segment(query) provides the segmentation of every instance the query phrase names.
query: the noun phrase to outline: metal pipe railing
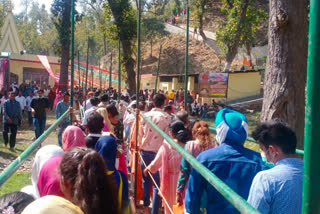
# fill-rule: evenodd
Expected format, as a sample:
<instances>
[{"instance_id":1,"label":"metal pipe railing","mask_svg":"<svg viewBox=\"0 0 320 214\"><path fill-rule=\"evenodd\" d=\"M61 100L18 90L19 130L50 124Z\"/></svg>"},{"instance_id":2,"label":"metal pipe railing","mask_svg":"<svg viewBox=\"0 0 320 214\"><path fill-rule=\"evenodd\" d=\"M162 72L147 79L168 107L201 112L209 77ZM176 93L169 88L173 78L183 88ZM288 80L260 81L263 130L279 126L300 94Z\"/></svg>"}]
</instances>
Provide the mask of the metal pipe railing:
<instances>
[{"instance_id":1,"label":"metal pipe railing","mask_svg":"<svg viewBox=\"0 0 320 214\"><path fill-rule=\"evenodd\" d=\"M296 149L296 154L302 155L303 156L304 155L304 151L299 149ZM257 143L252 137L247 137L246 141L247 139L247 141ZM209 127L209 130L215 133L216 133L216 129L212 127Z\"/></svg>"},{"instance_id":2,"label":"metal pipe railing","mask_svg":"<svg viewBox=\"0 0 320 214\"><path fill-rule=\"evenodd\" d=\"M43 142L56 127L69 115L70 111L71 110L68 110L53 124L37 139L23 152L7 167L1 172L0 177L0 187L14 174L21 165L35 150L39 145L39 144Z\"/></svg>"},{"instance_id":3,"label":"metal pipe railing","mask_svg":"<svg viewBox=\"0 0 320 214\"><path fill-rule=\"evenodd\" d=\"M147 117L144 114L140 113L141 117L148 123L152 126L152 128L156 131L177 151L189 162L196 171L200 174L227 200L236 208L239 212L247 214L255 214L260 213L255 209L251 205L247 203L247 201L240 196L228 186L208 169L204 166L191 155L187 152L181 147L171 138L158 127ZM134 113L133 111L130 112Z\"/></svg>"},{"instance_id":4,"label":"metal pipe railing","mask_svg":"<svg viewBox=\"0 0 320 214\"><path fill-rule=\"evenodd\" d=\"M320 47L320 4L319 0L310 0L309 11L310 9L309 22L308 63L307 70L306 95L305 118L305 131L304 138L305 152L304 165L303 188L302 213L314 214L315 213L320 213L319 196L320 198L320 158L319 154L320 146L320 130L319 132L320 124L320 101L319 96L320 86L319 82L320 76L319 69L320 55L319 51Z\"/></svg>"}]
</instances>

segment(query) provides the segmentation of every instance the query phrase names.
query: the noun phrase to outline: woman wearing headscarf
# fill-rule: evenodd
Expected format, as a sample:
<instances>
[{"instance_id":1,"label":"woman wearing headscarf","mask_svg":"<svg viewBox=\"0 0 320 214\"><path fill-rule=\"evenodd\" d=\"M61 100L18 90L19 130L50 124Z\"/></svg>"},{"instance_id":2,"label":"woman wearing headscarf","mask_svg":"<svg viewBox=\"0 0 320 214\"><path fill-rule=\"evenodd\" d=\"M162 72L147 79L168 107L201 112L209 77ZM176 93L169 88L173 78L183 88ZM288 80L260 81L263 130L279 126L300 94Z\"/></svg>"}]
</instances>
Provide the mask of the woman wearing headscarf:
<instances>
[{"instance_id":1,"label":"woman wearing headscarf","mask_svg":"<svg viewBox=\"0 0 320 214\"><path fill-rule=\"evenodd\" d=\"M45 163L42 167L40 172L39 177L37 184L38 190L41 198L42 197L48 195L54 195L63 197L64 195L61 190L60 187L60 176L58 168L61 161L62 157L60 154L59 156L55 156L51 158L47 161Z\"/></svg>"},{"instance_id":2,"label":"woman wearing headscarf","mask_svg":"<svg viewBox=\"0 0 320 214\"><path fill-rule=\"evenodd\" d=\"M65 130L63 134L63 151L66 151L74 147L86 147L84 134L83 133L81 129L79 127L75 126L71 125L73 126L68 126Z\"/></svg>"},{"instance_id":3,"label":"woman wearing headscarf","mask_svg":"<svg viewBox=\"0 0 320 214\"><path fill-rule=\"evenodd\" d=\"M32 182L32 189L31 186L24 187L21 191L27 193L31 195L35 198L39 198L40 196L37 185L39 176L41 170L43 165L51 158L56 156L63 155L63 151L59 146L53 145L49 145L42 147L36 154L32 169L32 174L31 178Z\"/></svg>"},{"instance_id":4,"label":"woman wearing headscarf","mask_svg":"<svg viewBox=\"0 0 320 214\"><path fill-rule=\"evenodd\" d=\"M97 142L95 146L95 151L97 151L103 158L105 162L107 169L107 174L112 176L117 185L118 193L118 197L119 207L121 207L122 213L128 213L129 205L128 186L128 182L127 177L122 171L118 171L115 167L116 158L117 154L117 146L115 138L112 136L105 136L100 138Z\"/></svg>"},{"instance_id":5,"label":"woman wearing headscarf","mask_svg":"<svg viewBox=\"0 0 320 214\"><path fill-rule=\"evenodd\" d=\"M69 201L63 198L56 196L45 196L33 202L26 207L22 213L23 214L84 214L81 209Z\"/></svg>"},{"instance_id":6,"label":"woman wearing headscarf","mask_svg":"<svg viewBox=\"0 0 320 214\"><path fill-rule=\"evenodd\" d=\"M117 193L114 182L112 181L112 177L106 174L107 170L103 158L94 150L83 147L75 147L65 153L59 167L61 176L60 183L61 189L64 194L65 198L69 200L81 208L82 211L86 214L104 214L106 213L119 214L119 208L117 198Z\"/></svg>"}]
</instances>

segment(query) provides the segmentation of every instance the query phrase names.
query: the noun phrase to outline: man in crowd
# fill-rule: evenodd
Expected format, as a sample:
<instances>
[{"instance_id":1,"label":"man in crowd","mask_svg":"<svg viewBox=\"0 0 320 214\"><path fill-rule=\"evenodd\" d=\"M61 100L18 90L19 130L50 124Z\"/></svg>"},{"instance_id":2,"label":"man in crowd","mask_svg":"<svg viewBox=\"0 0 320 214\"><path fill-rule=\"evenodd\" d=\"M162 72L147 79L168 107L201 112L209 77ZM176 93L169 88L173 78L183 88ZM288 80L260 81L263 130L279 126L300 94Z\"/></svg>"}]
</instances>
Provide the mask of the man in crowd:
<instances>
[{"instance_id":1,"label":"man in crowd","mask_svg":"<svg viewBox=\"0 0 320 214\"><path fill-rule=\"evenodd\" d=\"M26 99L23 95L23 91L21 90L19 90L18 96L16 96L15 100L19 102L21 108L22 114L23 116L24 114L24 110L26 106Z\"/></svg>"},{"instance_id":2,"label":"man in crowd","mask_svg":"<svg viewBox=\"0 0 320 214\"><path fill-rule=\"evenodd\" d=\"M29 95L26 99L27 110L28 112L28 122L29 126L32 126L33 122L32 113L31 106L31 102L33 98L33 92L31 91L29 91Z\"/></svg>"},{"instance_id":3,"label":"man in crowd","mask_svg":"<svg viewBox=\"0 0 320 214\"><path fill-rule=\"evenodd\" d=\"M22 115L20 104L15 99L15 92L11 91L9 95L9 99L4 103L3 122L3 133L4 143L6 147L9 141L8 136L9 130L9 128L11 132L10 139L10 149L13 150L15 146L16 140L17 129L18 125L22 125L23 124L23 120Z\"/></svg>"},{"instance_id":4,"label":"man in crowd","mask_svg":"<svg viewBox=\"0 0 320 214\"><path fill-rule=\"evenodd\" d=\"M144 161L146 165L149 165L154 159L163 142L164 138L157 132L145 121L141 118L141 125L139 129L139 141L141 153L141 157ZM145 113L145 117L146 116L162 130L168 134L169 130L170 117L162 110L165 104L166 98L164 94L156 94L153 99L154 107L150 112ZM153 193L152 212L153 214L157 213L160 205L160 199L157 189L149 176L143 176L143 193L144 213L148 213L148 210L150 202L150 185L153 184ZM160 182L160 176L158 171L153 176L158 186L159 186ZM146 167L141 159L140 163L141 167L142 173Z\"/></svg>"},{"instance_id":5,"label":"man in crowd","mask_svg":"<svg viewBox=\"0 0 320 214\"><path fill-rule=\"evenodd\" d=\"M69 103L70 98L70 94L67 92L65 92L64 95L63 100L62 100L57 104L56 111L56 119L60 118L70 107L70 101ZM57 129L58 141L60 146L62 147L62 136L63 132L67 127L67 126L71 125L70 117L66 117L59 125Z\"/></svg>"},{"instance_id":6,"label":"man in crowd","mask_svg":"<svg viewBox=\"0 0 320 214\"><path fill-rule=\"evenodd\" d=\"M82 126L85 128L87 128L87 120L89 116L92 112L96 111L97 107L98 106L100 102L99 98L95 97L94 97L90 99L90 103L92 107L86 110L84 116L82 123Z\"/></svg>"},{"instance_id":7,"label":"man in crowd","mask_svg":"<svg viewBox=\"0 0 320 214\"><path fill-rule=\"evenodd\" d=\"M91 112L91 113L88 117L87 121L87 125L89 134L88 135L85 139L86 143L86 146L89 148L94 149L96 143L102 135L102 130L104 126L103 121L104 119L99 113L95 112Z\"/></svg>"},{"instance_id":8,"label":"man in crowd","mask_svg":"<svg viewBox=\"0 0 320 214\"><path fill-rule=\"evenodd\" d=\"M91 103L90 99L91 101L91 97L92 99L94 95L94 92L90 91L89 93L88 91L88 95L87 100L84 100L83 103L84 109L85 111L91 108L92 107Z\"/></svg>"},{"instance_id":9,"label":"man in crowd","mask_svg":"<svg viewBox=\"0 0 320 214\"><path fill-rule=\"evenodd\" d=\"M249 194L249 190L254 176L260 171L266 169L259 153L255 152L244 147L244 143L247 137L248 131L247 121L244 115L238 112L228 109L223 109L217 113L215 123L217 127L217 134L216 138L220 146L203 152L197 157L197 160L206 167L232 189L243 198L247 198ZM187 213L197 214L200 213L200 206L203 194L205 191L207 195L207 201L205 207L208 214L212 213L231 214L238 213L238 211L212 186L208 184L208 183L196 170L192 169L189 179L188 188L185 200L185 208Z\"/></svg>"},{"instance_id":10,"label":"man in crowd","mask_svg":"<svg viewBox=\"0 0 320 214\"><path fill-rule=\"evenodd\" d=\"M302 194L303 170L303 161L295 157L295 153L297 142L296 135L293 130L286 125L280 122L271 121L259 125L253 133L252 136L259 144L262 156L265 156L267 161L274 164L274 168L260 172L254 178L249 195L248 202L262 214L281 214L285 213L296 214L301 214Z\"/></svg>"},{"instance_id":11,"label":"man in crowd","mask_svg":"<svg viewBox=\"0 0 320 214\"><path fill-rule=\"evenodd\" d=\"M39 91L38 89L38 98L34 98L31 102L31 108L33 116L33 124L34 126L36 139L40 137L43 133L45 129L46 123L46 113L49 109L50 106L48 98L44 98L44 92L41 88Z\"/></svg>"}]
</instances>

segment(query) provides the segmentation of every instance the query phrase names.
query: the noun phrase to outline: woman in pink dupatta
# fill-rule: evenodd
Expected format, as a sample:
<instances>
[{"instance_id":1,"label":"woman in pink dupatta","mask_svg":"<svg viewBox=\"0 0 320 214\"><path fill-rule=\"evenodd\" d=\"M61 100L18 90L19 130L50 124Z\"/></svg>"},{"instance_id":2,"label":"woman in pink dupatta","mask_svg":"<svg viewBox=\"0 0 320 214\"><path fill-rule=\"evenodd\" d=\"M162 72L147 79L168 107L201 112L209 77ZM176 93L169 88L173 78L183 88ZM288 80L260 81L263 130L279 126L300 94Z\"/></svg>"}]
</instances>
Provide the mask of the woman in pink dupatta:
<instances>
[{"instance_id":1,"label":"woman in pink dupatta","mask_svg":"<svg viewBox=\"0 0 320 214\"><path fill-rule=\"evenodd\" d=\"M146 177L149 170L152 174L156 172L161 168L160 185L160 190L170 207L170 208L170 210L163 200L163 205L165 208L165 214L170 214L174 204L176 204L176 188L179 177L179 173L181 161L181 156L168 142L164 141L154 160L150 164L144 171L144 174ZM190 138L190 137L185 128L183 122L177 120L170 123L170 133L173 138L182 148Z\"/></svg>"},{"instance_id":2,"label":"woman in pink dupatta","mask_svg":"<svg viewBox=\"0 0 320 214\"><path fill-rule=\"evenodd\" d=\"M63 151L67 152L66 151L74 147L86 147L85 141L85 137L82 131L79 127L75 126L71 125L73 126L68 126L65 130L63 134Z\"/></svg>"},{"instance_id":3,"label":"woman in pink dupatta","mask_svg":"<svg viewBox=\"0 0 320 214\"><path fill-rule=\"evenodd\" d=\"M61 190L60 187L60 175L58 169L60 163L62 159L62 156L58 155L60 156L55 156L46 161L44 165L42 166L37 184L38 190L41 198L42 197L48 195L54 195L64 197L64 195Z\"/></svg>"},{"instance_id":4,"label":"woman in pink dupatta","mask_svg":"<svg viewBox=\"0 0 320 214\"><path fill-rule=\"evenodd\" d=\"M63 97L63 95L61 91L59 91L56 95L54 102L54 107L55 109L59 101L61 101Z\"/></svg>"}]
</instances>

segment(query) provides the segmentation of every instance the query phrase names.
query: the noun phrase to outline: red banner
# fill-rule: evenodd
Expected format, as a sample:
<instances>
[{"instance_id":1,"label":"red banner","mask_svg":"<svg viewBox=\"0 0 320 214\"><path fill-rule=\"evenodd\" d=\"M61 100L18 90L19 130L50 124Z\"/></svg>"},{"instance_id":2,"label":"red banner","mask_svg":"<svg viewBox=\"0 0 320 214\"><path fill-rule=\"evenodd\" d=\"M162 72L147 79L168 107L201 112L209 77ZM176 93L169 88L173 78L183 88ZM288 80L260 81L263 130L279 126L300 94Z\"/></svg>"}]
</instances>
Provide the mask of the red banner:
<instances>
[{"instance_id":1,"label":"red banner","mask_svg":"<svg viewBox=\"0 0 320 214\"><path fill-rule=\"evenodd\" d=\"M39 55L37 55L43 66L45 67L49 74L54 80L58 85L59 83L54 74L50 66L47 56Z\"/></svg>"}]
</instances>

